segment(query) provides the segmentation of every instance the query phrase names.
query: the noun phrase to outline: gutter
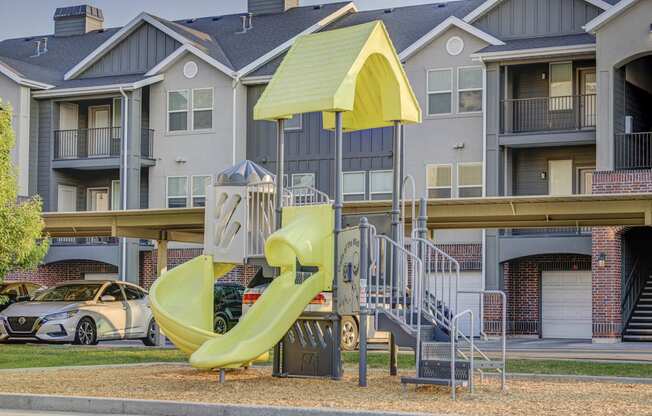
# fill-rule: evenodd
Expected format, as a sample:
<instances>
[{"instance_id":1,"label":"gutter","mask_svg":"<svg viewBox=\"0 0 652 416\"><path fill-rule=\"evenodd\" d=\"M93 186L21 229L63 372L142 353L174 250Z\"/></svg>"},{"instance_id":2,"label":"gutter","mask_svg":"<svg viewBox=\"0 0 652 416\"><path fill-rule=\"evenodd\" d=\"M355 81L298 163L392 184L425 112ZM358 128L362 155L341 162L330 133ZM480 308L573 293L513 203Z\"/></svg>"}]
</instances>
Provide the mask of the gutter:
<instances>
[{"instance_id":1,"label":"gutter","mask_svg":"<svg viewBox=\"0 0 652 416\"><path fill-rule=\"evenodd\" d=\"M508 51L503 51L479 53L470 54L470 57L475 61L490 60L492 61L504 59L514 59L536 57L542 57L554 55L561 55L596 52L596 44L580 44L582 45L566 46L560 46L540 48L514 50Z\"/></svg>"},{"instance_id":2,"label":"gutter","mask_svg":"<svg viewBox=\"0 0 652 416\"><path fill-rule=\"evenodd\" d=\"M123 147L122 151L123 155L123 176L121 180L122 195L121 196L122 208L125 212L127 209L127 180L128 174L127 170L128 162L128 158L127 151L128 153L129 121L129 115L128 107L129 105L128 96L124 91L123 87L120 87L119 91L122 96L124 112L122 119L124 124L123 133ZM127 239L123 237L121 240L121 249L122 253L121 258L121 280L126 282L126 267L127 259L126 261L127 249Z\"/></svg>"},{"instance_id":3,"label":"gutter","mask_svg":"<svg viewBox=\"0 0 652 416\"><path fill-rule=\"evenodd\" d=\"M130 91L144 87L164 80L164 75L161 74L130 83L112 84L99 86L85 87L54 89L43 91L37 91L32 94L34 98L51 98L72 96L96 94L107 93L113 93L119 91Z\"/></svg>"}]
</instances>

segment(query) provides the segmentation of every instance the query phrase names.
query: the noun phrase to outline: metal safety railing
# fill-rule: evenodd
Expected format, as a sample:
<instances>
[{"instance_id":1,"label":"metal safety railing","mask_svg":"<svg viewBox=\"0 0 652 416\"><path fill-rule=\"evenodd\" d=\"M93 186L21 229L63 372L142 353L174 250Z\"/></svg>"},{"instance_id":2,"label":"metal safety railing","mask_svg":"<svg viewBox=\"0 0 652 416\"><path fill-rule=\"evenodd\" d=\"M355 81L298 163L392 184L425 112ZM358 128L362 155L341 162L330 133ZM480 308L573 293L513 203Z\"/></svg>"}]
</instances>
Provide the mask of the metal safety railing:
<instances>
[{"instance_id":1,"label":"metal safety railing","mask_svg":"<svg viewBox=\"0 0 652 416\"><path fill-rule=\"evenodd\" d=\"M248 203L247 222L248 226L247 235L247 257L264 255L265 240L274 232L276 215L275 206L275 183L272 181L266 181L247 185L247 197Z\"/></svg>"},{"instance_id":2,"label":"metal safety railing","mask_svg":"<svg viewBox=\"0 0 652 416\"><path fill-rule=\"evenodd\" d=\"M473 313L469 308L451 317L451 343L450 348L451 360L450 364L451 380L451 396L452 400L456 400L456 389L457 385L456 378L456 359L458 352L457 345L457 333L462 334L458 327L459 319L465 316L469 316L471 333L473 334L474 328L474 317ZM474 368L474 338L472 334L468 340L469 344L469 348L468 357L463 357L469 360L469 365L468 380L469 390L472 394L474 390L473 378Z\"/></svg>"},{"instance_id":3,"label":"metal safety railing","mask_svg":"<svg viewBox=\"0 0 652 416\"><path fill-rule=\"evenodd\" d=\"M637 133L619 134L614 134L614 147L615 169L619 170L638 169L648 169L652 167L652 132L635 132Z\"/></svg>"},{"instance_id":4,"label":"metal safety railing","mask_svg":"<svg viewBox=\"0 0 652 416\"><path fill-rule=\"evenodd\" d=\"M326 204L330 203L330 199L327 194L310 186L297 186L284 189L284 206L304 206Z\"/></svg>"},{"instance_id":5,"label":"metal safety railing","mask_svg":"<svg viewBox=\"0 0 652 416\"><path fill-rule=\"evenodd\" d=\"M103 128L94 128L63 130L54 130L53 134L54 144L54 149L53 160L67 160L101 158L117 157L121 155L122 137L123 137L122 128L118 127L107 127ZM154 129L141 128L141 157L146 158L153 158L153 149Z\"/></svg>"},{"instance_id":6,"label":"metal safety railing","mask_svg":"<svg viewBox=\"0 0 652 416\"><path fill-rule=\"evenodd\" d=\"M525 98L515 98L502 100L501 123L501 132L506 134L513 133L527 133L541 131L550 131L573 130L595 128L597 119L596 94L591 94L566 96Z\"/></svg>"}]
</instances>

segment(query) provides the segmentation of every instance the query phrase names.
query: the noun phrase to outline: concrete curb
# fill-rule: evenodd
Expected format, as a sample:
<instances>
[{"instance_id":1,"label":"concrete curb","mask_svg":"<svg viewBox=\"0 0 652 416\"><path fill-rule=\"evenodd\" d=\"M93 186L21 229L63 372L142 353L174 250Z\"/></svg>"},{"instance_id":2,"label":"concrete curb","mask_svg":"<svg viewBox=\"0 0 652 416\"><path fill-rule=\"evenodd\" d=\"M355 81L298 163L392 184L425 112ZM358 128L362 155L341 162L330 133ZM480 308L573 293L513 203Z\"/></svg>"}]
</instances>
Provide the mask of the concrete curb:
<instances>
[{"instance_id":1,"label":"concrete curb","mask_svg":"<svg viewBox=\"0 0 652 416\"><path fill-rule=\"evenodd\" d=\"M630 384L652 384L652 378L621 377L609 376L598 376L576 375L543 374L528 373L507 373L507 379L520 380L546 380L551 381L555 380L560 381L595 382ZM499 375L495 373L486 373L484 377L498 377Z\"/></svg>"},{"instance_id":2,"label":"concrete curb","mask_svg":"<svg viewBox=\"0 0 652 416\"><path fill-rule=\"evenodd\" d=\"M249 416L253 415L260 416L343 416L347 415L356 416L427 416L422 413L404 413L400 412L392 413L334 409L301 408L249 405L238 405L143 400L119 399L112 399L88 397L44 395L18 394L0 394L0 409L63 412L87 413L107 415L111 414L124 415L155 416Z\"/></svg>"}]
</instances>

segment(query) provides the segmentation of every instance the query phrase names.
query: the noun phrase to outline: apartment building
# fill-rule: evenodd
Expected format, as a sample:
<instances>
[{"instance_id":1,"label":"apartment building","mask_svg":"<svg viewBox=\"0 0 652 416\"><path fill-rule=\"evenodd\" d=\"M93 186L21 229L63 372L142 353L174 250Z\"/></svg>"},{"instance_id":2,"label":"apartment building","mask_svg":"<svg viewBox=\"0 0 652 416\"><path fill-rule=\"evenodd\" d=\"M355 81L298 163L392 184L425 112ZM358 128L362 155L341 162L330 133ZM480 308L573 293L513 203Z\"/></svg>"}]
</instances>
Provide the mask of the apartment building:
<instances>
[{"instance_id":1,"label":"apartment building","mask_svg":"<svg viewBox=\"0 0 652 416\"><path fill-rule=\"evenodd\" d=\"M25 194L41 194L48 211L202 206L205 187L213 174L246 157L274 172L276 152L274 123L253 121L253 107L297 35L382 20L387 28L425 115L423 124L405 126L403 174L412 178L405 183L404 195L432 198L651 191L652 164L650 123L644 109L652 91L648 77L652 52L649 4L643 0L465 0L360 12L349 2L299 7L296 1L249 0L247 14L169 21L143 13L121 28L102 28L102 11L87 5L58 9L54 18L54 35L0 41L0 96L13 103L19 145L15 154ZM565 229L537 229L433 231L433 239L461 262L463 288L500 288L508 294L508 316L511 334L555 338L591 338L604 341L642 339L652 310L645 293L649 265L641 250L649 240L648 229L569 227ZM154 255L150 243L137 240L76 239L56 241L41 268L31 277L44 280L121 275L146 285L154 278ZM391 190L392 134L388 128L346 134L344 142L344 191L346 200L386 199ZM286 184L313 186L332 195L332 134L322 128L321 114L304 114L286 122ZM176 246L170 249L170 266L200 253L194 246ZM253 270L239 270L235 274L245 279ZM461 302L477 308L472 298Z\"/></svg>"}]
</instances>

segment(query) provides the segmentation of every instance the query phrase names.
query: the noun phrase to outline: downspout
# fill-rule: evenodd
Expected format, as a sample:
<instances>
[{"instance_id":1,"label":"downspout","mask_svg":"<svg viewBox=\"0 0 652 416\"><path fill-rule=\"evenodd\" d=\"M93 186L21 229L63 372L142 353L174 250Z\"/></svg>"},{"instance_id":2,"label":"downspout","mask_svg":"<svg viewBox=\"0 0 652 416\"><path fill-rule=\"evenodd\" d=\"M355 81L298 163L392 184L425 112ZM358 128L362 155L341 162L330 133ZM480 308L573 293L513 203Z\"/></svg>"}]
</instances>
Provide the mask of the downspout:
<instances>
[{"instance_id":1,"label":"downspout","mask_svg":"<svg viewBox=\"0 0 652 416\"><path fill-rule=\"evenodd\" d=\"M240 81L240 77L236 77L233 82L232 112L232 165L236 165L236 156L237 134L237 125L236 127L237 119L237 88Z\"/></svg>"},{"instance_id":2,"label":"downspout","mask_svg":"<svg viewBox=\"0 0 652 416\"><path fill-rule=\"evenodd\" d=\"M483 126L482 130L483 140L483 150L482 154L483 166L483 176L482 197L486 197L487 167L486 162L487 136L487 74L486 65L481 56L479 59L483 69L483 108ZM487 265L486 256L486 229L482 229L482 244L481 251L482 259L481 280L482 290L486 290L486 269Z\"/></svg>"},{"instance_id":3,"label":"downspout","mask_svg":"<svg viewBox=\"0 0 652 416\"><path fill-rule=\"evenodd\" d=\"M123 107L125 111L124 111L122 123L124 124L123 135L122 157L123 161L123 177L121 178L122 198L122 209L127 211L127 171L128 157L127 153L128 149L128 136L129 138L128 129L129 115L128 106L128 96L124 91L123 87L120 87L120 92L123 98L124 103ZM123 237L121 240L121 280L126 282L126 265L127 261L126 257L127 253L127 239Z\"/></svg>"}]
</instances>

